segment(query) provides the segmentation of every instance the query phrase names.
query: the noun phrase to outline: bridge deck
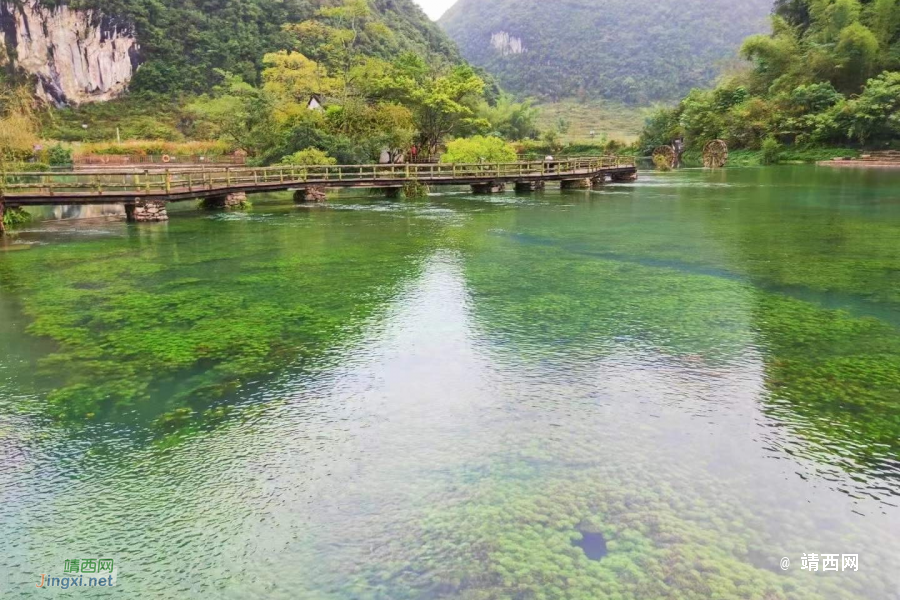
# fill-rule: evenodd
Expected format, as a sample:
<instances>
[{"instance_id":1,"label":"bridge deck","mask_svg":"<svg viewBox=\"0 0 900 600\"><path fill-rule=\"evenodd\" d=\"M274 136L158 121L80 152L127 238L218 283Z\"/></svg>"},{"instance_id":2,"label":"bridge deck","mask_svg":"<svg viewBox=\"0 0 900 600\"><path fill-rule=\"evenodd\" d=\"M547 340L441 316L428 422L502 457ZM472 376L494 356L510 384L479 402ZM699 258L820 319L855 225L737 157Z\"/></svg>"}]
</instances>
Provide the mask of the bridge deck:
<instances>
[{"instance_id":1,"label":"bridge deck","mask_svg":"<svg viewBox=\"0 0 900 600\"><path fill-rule=\"evenodd\" d=\"M2 182L2 199L8 205L23 205L104 204L130 202L142 198L172 202L219 196L235 192L255 193L315 187L344 188L398 188L409 182L417 182L431 186L592 179L608 176L627 176L636 172L634 160L617 157L600 157L549 161L460 165L440 164L317 166L284 166L261 168L230 168L216 167L166 171L136 170L33 173L7 173Z\"/></svg>"}]
</instances>

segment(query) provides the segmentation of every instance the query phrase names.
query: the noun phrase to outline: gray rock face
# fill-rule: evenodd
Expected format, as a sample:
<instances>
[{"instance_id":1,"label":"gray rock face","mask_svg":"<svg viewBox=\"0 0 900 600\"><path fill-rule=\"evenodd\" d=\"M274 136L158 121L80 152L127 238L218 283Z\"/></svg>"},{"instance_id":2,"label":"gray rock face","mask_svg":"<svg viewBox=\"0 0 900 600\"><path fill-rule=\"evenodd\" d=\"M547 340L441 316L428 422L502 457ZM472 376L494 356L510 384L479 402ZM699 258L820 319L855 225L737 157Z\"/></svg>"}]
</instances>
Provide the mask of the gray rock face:
<instances>
[{"instance_id":1,"label":"gray rock face","mask_svg":"<svg viewBox=\"0 0 900 600\"><path fill-rule=\"evenodd\" d=\"M65 5L54 8L42 6L38 0L19 2L0 0L0 31L8 60L17 67L36 77L38 81L37 93L44 99L57 105L77 104L110 100L124 93L140 62L139 46L132 29L124 23L95 11L74 10Z\"/></svg>"}]
</instances>

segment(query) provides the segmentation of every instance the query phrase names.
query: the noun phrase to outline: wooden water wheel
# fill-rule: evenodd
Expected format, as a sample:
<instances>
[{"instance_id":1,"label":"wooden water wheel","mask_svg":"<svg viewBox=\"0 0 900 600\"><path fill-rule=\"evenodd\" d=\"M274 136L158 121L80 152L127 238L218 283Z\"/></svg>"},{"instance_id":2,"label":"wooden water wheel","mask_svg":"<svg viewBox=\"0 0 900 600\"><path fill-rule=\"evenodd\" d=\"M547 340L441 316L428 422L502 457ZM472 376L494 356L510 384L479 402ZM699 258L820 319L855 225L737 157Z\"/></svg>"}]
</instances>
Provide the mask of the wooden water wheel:
<instances>
[{"instance_id":1,"label":"wooden water wheel","mask_svg":"<svg viewBox=\"0 0 900 600\"><path fill-rule=\"evenodd\" d=\"M717 139L709 142L704 146L703 153L703 163L706 168L721 168L726 165L728 158L728 148L725 141Z\"/></svg>"},{"instance_id":2,"label":"wooden water wheel","mask_svg":"<svg viewBox=\"0 0 900 600\"><path fill-rule=\"evenodd\" d=\"M673 146L666 145L657 147L652 154L653 161L656 166L661 169L673 169L677 166L678 158L678 154Z\"/></svg>"}]
</instances>

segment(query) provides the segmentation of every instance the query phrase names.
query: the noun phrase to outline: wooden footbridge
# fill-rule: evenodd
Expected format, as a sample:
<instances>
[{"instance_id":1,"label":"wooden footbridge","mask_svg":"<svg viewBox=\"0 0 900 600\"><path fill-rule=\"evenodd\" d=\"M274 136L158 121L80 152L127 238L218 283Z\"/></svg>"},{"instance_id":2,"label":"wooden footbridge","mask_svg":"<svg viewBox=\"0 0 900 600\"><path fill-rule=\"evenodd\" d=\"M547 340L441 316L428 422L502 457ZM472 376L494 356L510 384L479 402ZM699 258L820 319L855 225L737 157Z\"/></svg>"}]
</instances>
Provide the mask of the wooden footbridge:
<instances>
[{"instance_id":1,"label":"wooden footbridge","mask_svg":"<svg viewBox=\"0 0 900 600\"><path fill-rule=\"evenodd\" d=\"M243 203L247 194L294 190L297 202L322 200L327 188L370 188L384 190L390 194L411 183L429 186L471 186L475 192L496 192L513 183L519 191L540 189L548 182L559 182L563 188L580 188L607 181L633 181L638 176L634 159L615 157L595 157L526 162L479 164L421 164L322 166L279 166L263 168L208 167L195 169L179 169L14 173L6 173L0 182L0 216L5 208L46 205L124 204L130 220L141 221L166 220L166 203L202 199L214 205L228 206Z\"/></svg>"}]
</instances>

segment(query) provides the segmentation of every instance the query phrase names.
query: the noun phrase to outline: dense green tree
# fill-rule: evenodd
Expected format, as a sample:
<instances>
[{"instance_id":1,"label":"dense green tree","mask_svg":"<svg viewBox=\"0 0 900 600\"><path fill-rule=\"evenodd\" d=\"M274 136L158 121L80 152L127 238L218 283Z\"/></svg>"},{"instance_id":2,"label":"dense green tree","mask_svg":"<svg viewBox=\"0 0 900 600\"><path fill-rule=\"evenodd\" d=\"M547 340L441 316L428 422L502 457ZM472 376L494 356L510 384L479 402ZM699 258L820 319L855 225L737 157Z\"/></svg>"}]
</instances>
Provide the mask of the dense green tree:
<instances>
[{"instance_id":1,"label":"dense green tree","mask_svg":"<svg viewBox=\"0 0 900 600\"><path fill-rule=\"evenodd\" d=\"M388 98L393 99L410 108L413 114L421 146L430 154L435 154L445 137L461 127L489 128L490 124L486 120L477 118L475 107L483 97L485 84L471 67L463 65L444 70L435 70L418 56L409 54L400 57L381 84L381 92Z\"/></svg>"},{"instance_id":2,"label":"dense green tree","mask_svg":"<svg viewBox=\"0 0 900 600\"><path fill-rule=\"evenodd\" d=\"M890 72L869 81L864 92L856 99L850 102L848 106L849 120L849 134L856 138L862 143L878 138L897 139L900 135L900 72Z\"/></svg>"},{"instance_id":3,"label":"dense green tree","mask_svg":"<svg viewBox=\"0 0 900 600\"><path fill-rule=\"evenodd\" d=\"M339 73L345 85L352 85L351 71L365 61L366 55L371 53L371 49L393 41L393 32L373 14L367 0L342 0L341 4L334 6L326 6L317 11L316 18L299 23L286 25L285 31L295 36L297 48L304 54L314 58L335 73Z\"/></svg>"},{"instance_id":4,"label":"dense green tree","mask_svg":"<svg viewBox=\"0 0 900 600\"><path fill-rule=\"evenodd\" d=\"M340 79L329 76L327 69L299 53L282 51L268 54L264 57L265 68L262 73L263 89L274 96L286 110L289 105L300 106L305 109L313 95L324 96L337 92L343 85Z\"/></svg>"},{"instance_id":5,"label":"dense green tree","mask_svg":"<svg viewBox=\"0 0 900 600\"><path fill-rule=\"evenodd\" d=\"M835 50L835 56L840 74L835 77L841 89L848 91L858 90L877 70L879 61L879 45L876 36L865 26L858 22L854 22L841 30Z\"/></svg>"},{"instance_id":6,"label":"dense green tree","mask_svg":"<svg viewBox=\"0 0 900 600\"><path fill-rule=\"evenodd\" d=\"M274 115L275 101L271 95L245 82L238 76L227 73L221 73L225 82L216 87L212 95L200 97L186 108L210 136L228 140L252 156L257 156L275 134L276 124Z\"/></svg>"},{"instance_id":7,"label":"dense green tree","mask_svg":"<svg viewBox=\"0 0 900 600\"><path fill-rule=\"evenodd\" d=\"M515 102L511 96L503 95L492 105L486 101L479 103L476 109L477 117L487 122L491 133L509 140L516 140L537 139L539 132L537 125L538 111L531 101Z\"/></svg>"}]
</instances>

